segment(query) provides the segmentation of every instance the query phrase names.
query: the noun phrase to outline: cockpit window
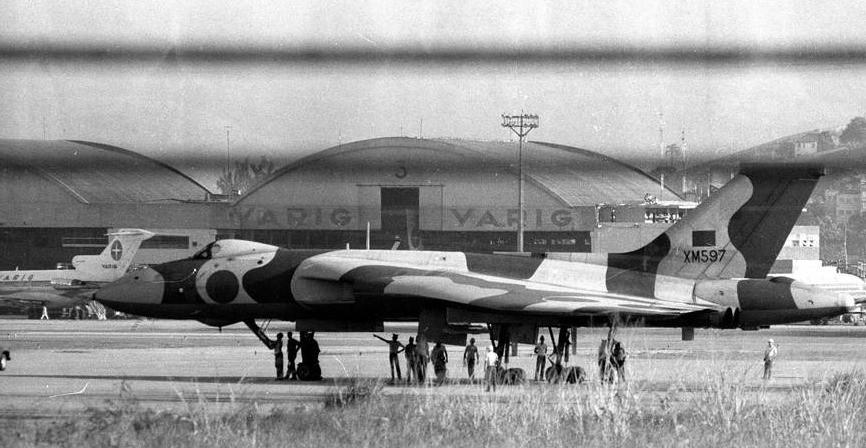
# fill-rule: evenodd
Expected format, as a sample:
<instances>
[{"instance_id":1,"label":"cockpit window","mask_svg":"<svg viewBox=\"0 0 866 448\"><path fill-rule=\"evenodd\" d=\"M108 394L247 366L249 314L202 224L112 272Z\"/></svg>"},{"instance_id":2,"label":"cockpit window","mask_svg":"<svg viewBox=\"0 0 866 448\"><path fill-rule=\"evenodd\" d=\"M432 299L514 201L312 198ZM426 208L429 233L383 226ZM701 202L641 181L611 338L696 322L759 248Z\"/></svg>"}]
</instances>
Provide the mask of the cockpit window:
<instances>
[{"instance_id":1,"label":"cockpit window","mask_svg":"<svg viewBox=\"0 0 866 448\"><path fill-rule=\"evenodd\" d=\"M218 258L226 258L263 253L275 252L279 248L269 245L250 241L234 240L228 239L226 240L220 240L209 244L192 256L192 259L201 260L208 260Z\"/></svg>"},{"instance_id":2,"label":"cockpit window","mask_svg":"<svg viewBox=\"0 0 866 448\"><path fill-rule=\"evenodd\" d=\"M214 242L207 245L202 249L194 254L191 259L200 260L204 260L211 259L213 254L212 247L216 244Z\"/></svg>"}]
</instances>

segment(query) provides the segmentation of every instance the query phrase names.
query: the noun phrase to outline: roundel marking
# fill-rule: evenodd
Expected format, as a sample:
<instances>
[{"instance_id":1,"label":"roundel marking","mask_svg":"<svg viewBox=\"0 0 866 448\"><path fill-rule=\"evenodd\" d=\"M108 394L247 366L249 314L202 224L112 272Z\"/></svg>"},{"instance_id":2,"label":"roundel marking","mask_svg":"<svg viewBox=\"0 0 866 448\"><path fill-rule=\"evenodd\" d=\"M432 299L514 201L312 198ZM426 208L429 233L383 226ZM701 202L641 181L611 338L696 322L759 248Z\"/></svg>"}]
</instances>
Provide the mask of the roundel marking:
<instances>
[{"instance_id":1,"label":"roundel marking","mask_svg":"<svg viewBox=\"0 0 866 448\"><path fill-rule=\"evenodd\" d=\"M122 244L119 240L115 240L111 245L110 254L112 259L119 262L123 254L123 249Z\"/></svg>"},{"instance_id":2,"label":"roundel marking","mask_svg":"<svg viewBox=\"0 0 866 448\"><path fill-rule=\"evenodd\" d=\"M235 274L229 271L223 270L214 273L206 280L206 291L208 296L217 303L226 304L230 302L236 298L239 291L239 281Z\"/></svg>"}]
</instances>

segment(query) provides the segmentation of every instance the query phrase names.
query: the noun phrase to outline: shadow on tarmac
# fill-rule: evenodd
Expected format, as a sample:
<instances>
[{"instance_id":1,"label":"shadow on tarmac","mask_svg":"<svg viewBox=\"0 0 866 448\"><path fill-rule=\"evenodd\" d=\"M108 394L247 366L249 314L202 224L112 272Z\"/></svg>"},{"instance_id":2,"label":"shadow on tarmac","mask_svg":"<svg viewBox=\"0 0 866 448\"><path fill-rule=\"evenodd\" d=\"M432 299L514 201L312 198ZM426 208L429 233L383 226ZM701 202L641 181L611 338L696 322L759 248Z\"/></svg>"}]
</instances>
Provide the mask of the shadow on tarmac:
<instances>
[{"instance_id":1,"label":"shadow on tarmac","mask_svg":"<svg viewBox=\"0 0 866 448\"><path fill-rule=\"evenodd\" d=\"M342 386L355 384L359 381L381 382L384 386L403 387L413 387L424 386L417 383L407 384L404 379L396 382L383 378L347 377L324 378L319 381L279 380L268 377L216 376L170 376L126 375L30 375L4 374L3 377L58 379L98 380L137 381L170 382L202 383L247 384L270 384L307 386L324 385L328 386L333 385ZM483 384L478 379L471 383L468 379L448 379L445 385L478 385Z\"/></svg>"},{"instance_id":2,"label":"shadow on tarmac","mask_svg":"<svg viewBox=\"0 0 866 448\"><path fill-rule=\"evenodd\" d=\"M415 383L407 384L404 379L393 383L390 379L373 377L367 378L348 377L324 378L320 381L278 380L267 377L215 376L157 376L135 375L28 375L2 374L3 377L86 380L146 381L155 382L197 384L195 383L265 385L286 386L291 388L316 386L325 387L340 387L354 385L359 381L379 382L390 389L398 388L415 389L424 388L428 385ZM707 391L706 384L676 384L669 382L651 382L639 380L626 384L611 385L612 388L628 387L645 392L664 393L698 393ZM794 377L780 377L769 382L752 381L742 385L743 390L756 390L779 391L792 390L806 386L793 384L790 380ZM522 386L527 387L567 387L584 388L598 385L592 381L582 384L558 384L529 380ZM472 381L465 379L449 379L442 385L431 383L428 387L453 386L483 386L483 382L479 380ZM514 387L501 384L500 387Z\"/></svg>"}]
</instances>

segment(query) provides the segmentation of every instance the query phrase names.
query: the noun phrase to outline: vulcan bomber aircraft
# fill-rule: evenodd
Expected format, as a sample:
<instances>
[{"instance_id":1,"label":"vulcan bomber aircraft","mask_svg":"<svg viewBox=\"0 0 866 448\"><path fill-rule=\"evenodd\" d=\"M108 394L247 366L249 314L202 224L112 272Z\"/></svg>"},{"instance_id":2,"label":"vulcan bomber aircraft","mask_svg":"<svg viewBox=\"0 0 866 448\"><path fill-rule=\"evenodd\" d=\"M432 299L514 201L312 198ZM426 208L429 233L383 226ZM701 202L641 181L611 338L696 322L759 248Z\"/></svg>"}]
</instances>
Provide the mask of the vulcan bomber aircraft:
<instances>
[{"instance_id":1,"label":"vulcan bomber aircraft","mask_svg":"<svg viewBox=\"0 0 866 448\"><path fill-rule=\"evenodd\" d=\"M729 183L662 234L645 245L627 253L579 253L530 256L434 251L328 250L292 250L249 241L219 239L192 257L135 271L96 292L95 299L116 310L150 317L197 320L210 325L223 326L243 321L267 344L268 338L255 323L255 319L280 319L295 322L298 331L381 331L383 321L418 321L420 334L429 340L463 344L469 324L487 323L500 352L508 342L533 342L540 327L572 327L606 325L611 321L636 322L646 326L682 327L684 339L693 337L693 328L751 329L842 314L855 306L850 295L818 289L787 278L767 278L767 274L822 173L821 168L797 166L746 166Z\"/></svg>"}]
</instances>

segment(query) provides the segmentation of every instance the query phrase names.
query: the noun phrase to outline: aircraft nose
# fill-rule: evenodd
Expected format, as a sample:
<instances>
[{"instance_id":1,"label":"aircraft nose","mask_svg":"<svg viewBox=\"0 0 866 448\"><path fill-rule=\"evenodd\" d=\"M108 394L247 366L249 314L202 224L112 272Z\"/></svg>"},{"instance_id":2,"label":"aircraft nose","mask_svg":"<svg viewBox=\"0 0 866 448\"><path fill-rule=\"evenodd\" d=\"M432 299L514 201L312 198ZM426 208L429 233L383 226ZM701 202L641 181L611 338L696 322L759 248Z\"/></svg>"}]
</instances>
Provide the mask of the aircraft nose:
<instances>
[{"instance_id":1,"label":"aircraft nose","mask_svg":"<svg viewBox=\"0 0 866 448\"><path fill-rule=\"evenodd\" d=\"M125 275L116 281L101 288L94 294L95 300L120 311L124 311L124 305L154 305L162 302L165 281L162 275L148 267L135 270Z\"/></svg>"}]
</instances>

